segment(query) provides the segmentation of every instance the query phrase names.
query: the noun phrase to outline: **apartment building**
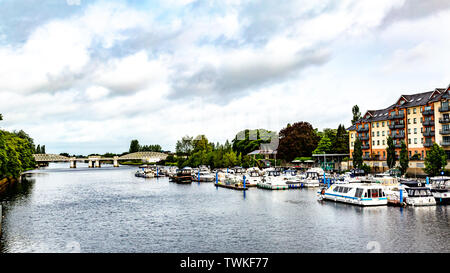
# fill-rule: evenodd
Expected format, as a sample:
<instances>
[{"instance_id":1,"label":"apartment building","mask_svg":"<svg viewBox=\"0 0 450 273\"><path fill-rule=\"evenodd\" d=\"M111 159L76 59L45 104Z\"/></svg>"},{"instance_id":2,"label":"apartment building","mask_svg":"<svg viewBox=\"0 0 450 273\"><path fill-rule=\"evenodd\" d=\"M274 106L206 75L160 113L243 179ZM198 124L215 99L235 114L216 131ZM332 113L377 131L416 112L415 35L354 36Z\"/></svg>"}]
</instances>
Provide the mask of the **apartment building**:
<instances>
[{"instance_id":1,"label":"apartment building","mask_svg":"<svg viewBox=\"0 0 450 273\"><path fill-rule=\"evenodd\" d=\"M446 88L437 88L432 91L410 95L401 95L394 104L382 110L370 110L365 113L362 118L348 129L349 133L350 155L352 156L354 149L354 143L358 137L362 142L363 159L368 160L381 161L386 160L386 156L387 140L388 136L392 136L398 157L401 149L402 140L406 144L410 158L415 158L422 161L427 152L434 143L437 143L445 149L450 159L450 85Z\"/></svg>"}]
</instances>

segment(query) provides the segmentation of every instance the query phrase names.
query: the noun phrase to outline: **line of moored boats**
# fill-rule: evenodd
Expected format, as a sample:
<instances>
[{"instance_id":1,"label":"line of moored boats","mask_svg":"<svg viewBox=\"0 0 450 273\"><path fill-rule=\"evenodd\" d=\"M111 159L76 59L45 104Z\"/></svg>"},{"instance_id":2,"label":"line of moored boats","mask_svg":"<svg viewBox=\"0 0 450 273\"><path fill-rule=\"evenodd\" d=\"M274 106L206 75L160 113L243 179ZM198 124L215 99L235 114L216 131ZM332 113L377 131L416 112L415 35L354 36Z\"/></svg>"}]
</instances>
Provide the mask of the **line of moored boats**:
<instances>
[{"instance_id":1,"label":"line of moored boats","mask_svg":"<svg viewBox=\"0 0 450 273\"><path fill-rule=\"evenodd\" d=\"M324 200L347 203L362 206L380 206L384 205L415 206L430 206L438 204L448 204L450 199L450 177L435 177L425 180L407 180L396 176L388 172L375 175L366 175L360 170L353 170L342 175L324 173L323 168L312 168L304 172L293 169L272 168L260 169L256 167L248 168L237 167L211 170L205 166L194 168L186 167L180 170L176 167L154 166L142 165L135 176L147 178L169 177L169 181L180 184L189 184L193 182L213 182L215 186L241 190L247 190L254 187L271 190L283 190L301 188L320 188L317 192L318 200Z\"/></svg>"}]
</instances>

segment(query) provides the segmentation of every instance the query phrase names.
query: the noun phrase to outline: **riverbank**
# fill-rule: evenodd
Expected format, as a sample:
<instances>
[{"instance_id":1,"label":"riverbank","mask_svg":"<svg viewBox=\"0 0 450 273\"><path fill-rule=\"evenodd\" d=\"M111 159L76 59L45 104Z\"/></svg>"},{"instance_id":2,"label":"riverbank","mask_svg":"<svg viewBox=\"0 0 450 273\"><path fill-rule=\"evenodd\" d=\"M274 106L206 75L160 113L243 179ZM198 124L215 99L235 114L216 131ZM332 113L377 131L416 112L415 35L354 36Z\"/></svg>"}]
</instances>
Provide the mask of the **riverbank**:
<instances>
[{"instance_id":1,"label":"riverbank","mask_svg":"<svg viewBox=\"0 0 450 273\"><path fill-rule=\"evenodd\" d=\"M0 179L0 195L2 194L9 188L19 180L12 178L2 178L4 179Z\"/></svg>"}]
</instances>

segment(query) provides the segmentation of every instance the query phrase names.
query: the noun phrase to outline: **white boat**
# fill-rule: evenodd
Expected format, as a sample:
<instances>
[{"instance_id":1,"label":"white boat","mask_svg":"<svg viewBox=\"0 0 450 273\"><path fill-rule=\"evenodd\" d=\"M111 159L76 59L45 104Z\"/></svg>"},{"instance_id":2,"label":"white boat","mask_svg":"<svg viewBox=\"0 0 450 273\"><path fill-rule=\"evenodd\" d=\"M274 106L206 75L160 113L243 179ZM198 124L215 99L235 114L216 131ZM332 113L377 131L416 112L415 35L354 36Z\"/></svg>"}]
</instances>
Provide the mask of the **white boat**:
<instances>
[{"instance_id":1,"label":"white boat","mask_svg":"<svg viewBox=\"0 0 450 273\"><path fill-rule=\"evenodd\" d=\"M407 205L416 206L432 206L436 205L436 201L430 189L431 188L426 187L424 183L417 181L403 181L399 182L404 186L404 188L407 194L404 198Z\"/></svg>"},{"instance_id":2,"label":"white boat","mask_svg":"<svg viewBox=\"0 0 450 273\"><path fill-rule=\"evenodd\" d=\"M430 189L435 199L438 204L449 204L450 202L450 177L435 177L430 179Z\"/></svg>"},{"instance_id":3,"label":"white boat","mask_svg":"<svg viewBox=\"0 0 450 273\"><path fill-rule=\"evenodd\" d=\"M381 186L376 184L368 183L351 183L347 184L334 184L327 188L323 188L318 192L318 196L319 200L327 200L337 202L341 202L355 205L364 206L380 206L387 205L387 198Z\"/></svg>"},{"instance_id":4,"label":"white boat","mask_svg":"<svg viewBox=\"0 0 450 273\"><path fill-rule=\"evenodd\" d=\"M251 168L247 169L247 171L245 175L246 179L246 186L249 187L256 187L259 182L261 182L262 177L260 169L256 167Z\"/></svg>"},{"instance_id":5,"label":"white boat","mask_svg":"<svg viewBox=\"0 0 450 273\"><path fill-rule=\"evenodd\" d=\"M322 174L315 168L316 169L311 169L306 172L305 175L304 179L301 180L301 183L303 187L319 187L320 185L320 180L319 180L322 175L323 178L323 172L322 170Z\"/></svg>"},{"instance_id":6,"label":"white boat","mask_svg":"<svg viewBox=\"0 0 450 273\"><path fill-rule=\"evenodd\" d=\"M136 177L150 178L154 178L155 176L155 174L153 170L149 169L142 169L138 170L135 174Z\"/></svg>"},{"instance_id":7,"label":"white boat","mask_svg":"<svg viewBox=\"0 0 450 273\"><path fill-rule=\"evenodd\" d=\"M290 188L298 188L302 187L302 180L300 176L298 175L296 170L288 170L284 171L282 176L285 182L289 187Z\"/></svg>"},{"instance_id":8,"label":"white boat","mask_svg":"<svg viewBox=\"0 0 450 273\"><path fill-rule=\"evenodd\" d=\"M289 187L285 182L279 171L272 168L271 168L264 171L264 175L259 183L257 183L257 187L259 188L273 190L284 190L289 188Z\"/></svg>"}]
</instances>

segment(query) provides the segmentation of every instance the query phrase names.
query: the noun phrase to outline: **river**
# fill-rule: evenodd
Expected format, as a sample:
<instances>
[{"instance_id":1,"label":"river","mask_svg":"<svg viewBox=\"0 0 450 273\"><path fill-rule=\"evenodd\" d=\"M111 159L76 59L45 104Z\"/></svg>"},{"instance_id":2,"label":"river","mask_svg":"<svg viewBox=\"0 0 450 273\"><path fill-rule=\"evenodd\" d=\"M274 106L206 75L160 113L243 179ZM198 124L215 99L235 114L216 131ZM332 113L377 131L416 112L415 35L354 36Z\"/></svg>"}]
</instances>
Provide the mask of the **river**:
<instances>
[{"instance_id":1,"label":"river","mask_svg":"<svg viewBox=\"0 0 450 273\"><path fill-rule=\"evenodd\" d=\"M253 188L245 193L223 188L217 188L211 183L180 185L169 182L168 178L146 179L134 177L135 167L114 168L105 164L101 169L90 169L84 164L78 164L77 169L69 169L67 164L55 164L46 168L30 172L24 181L0 198L3 209L3 230L0 242L0 252L26 252L141 253L227 252L232 253L253 252L278 253L282 252L301 253L312 253L421 252L450 252L450 238L449 207L445 206L408 208L384 207L363 208L345 204L317 201L315 190L301 189L282 191L270 191Z\"/></svg>"}]
</instances>

